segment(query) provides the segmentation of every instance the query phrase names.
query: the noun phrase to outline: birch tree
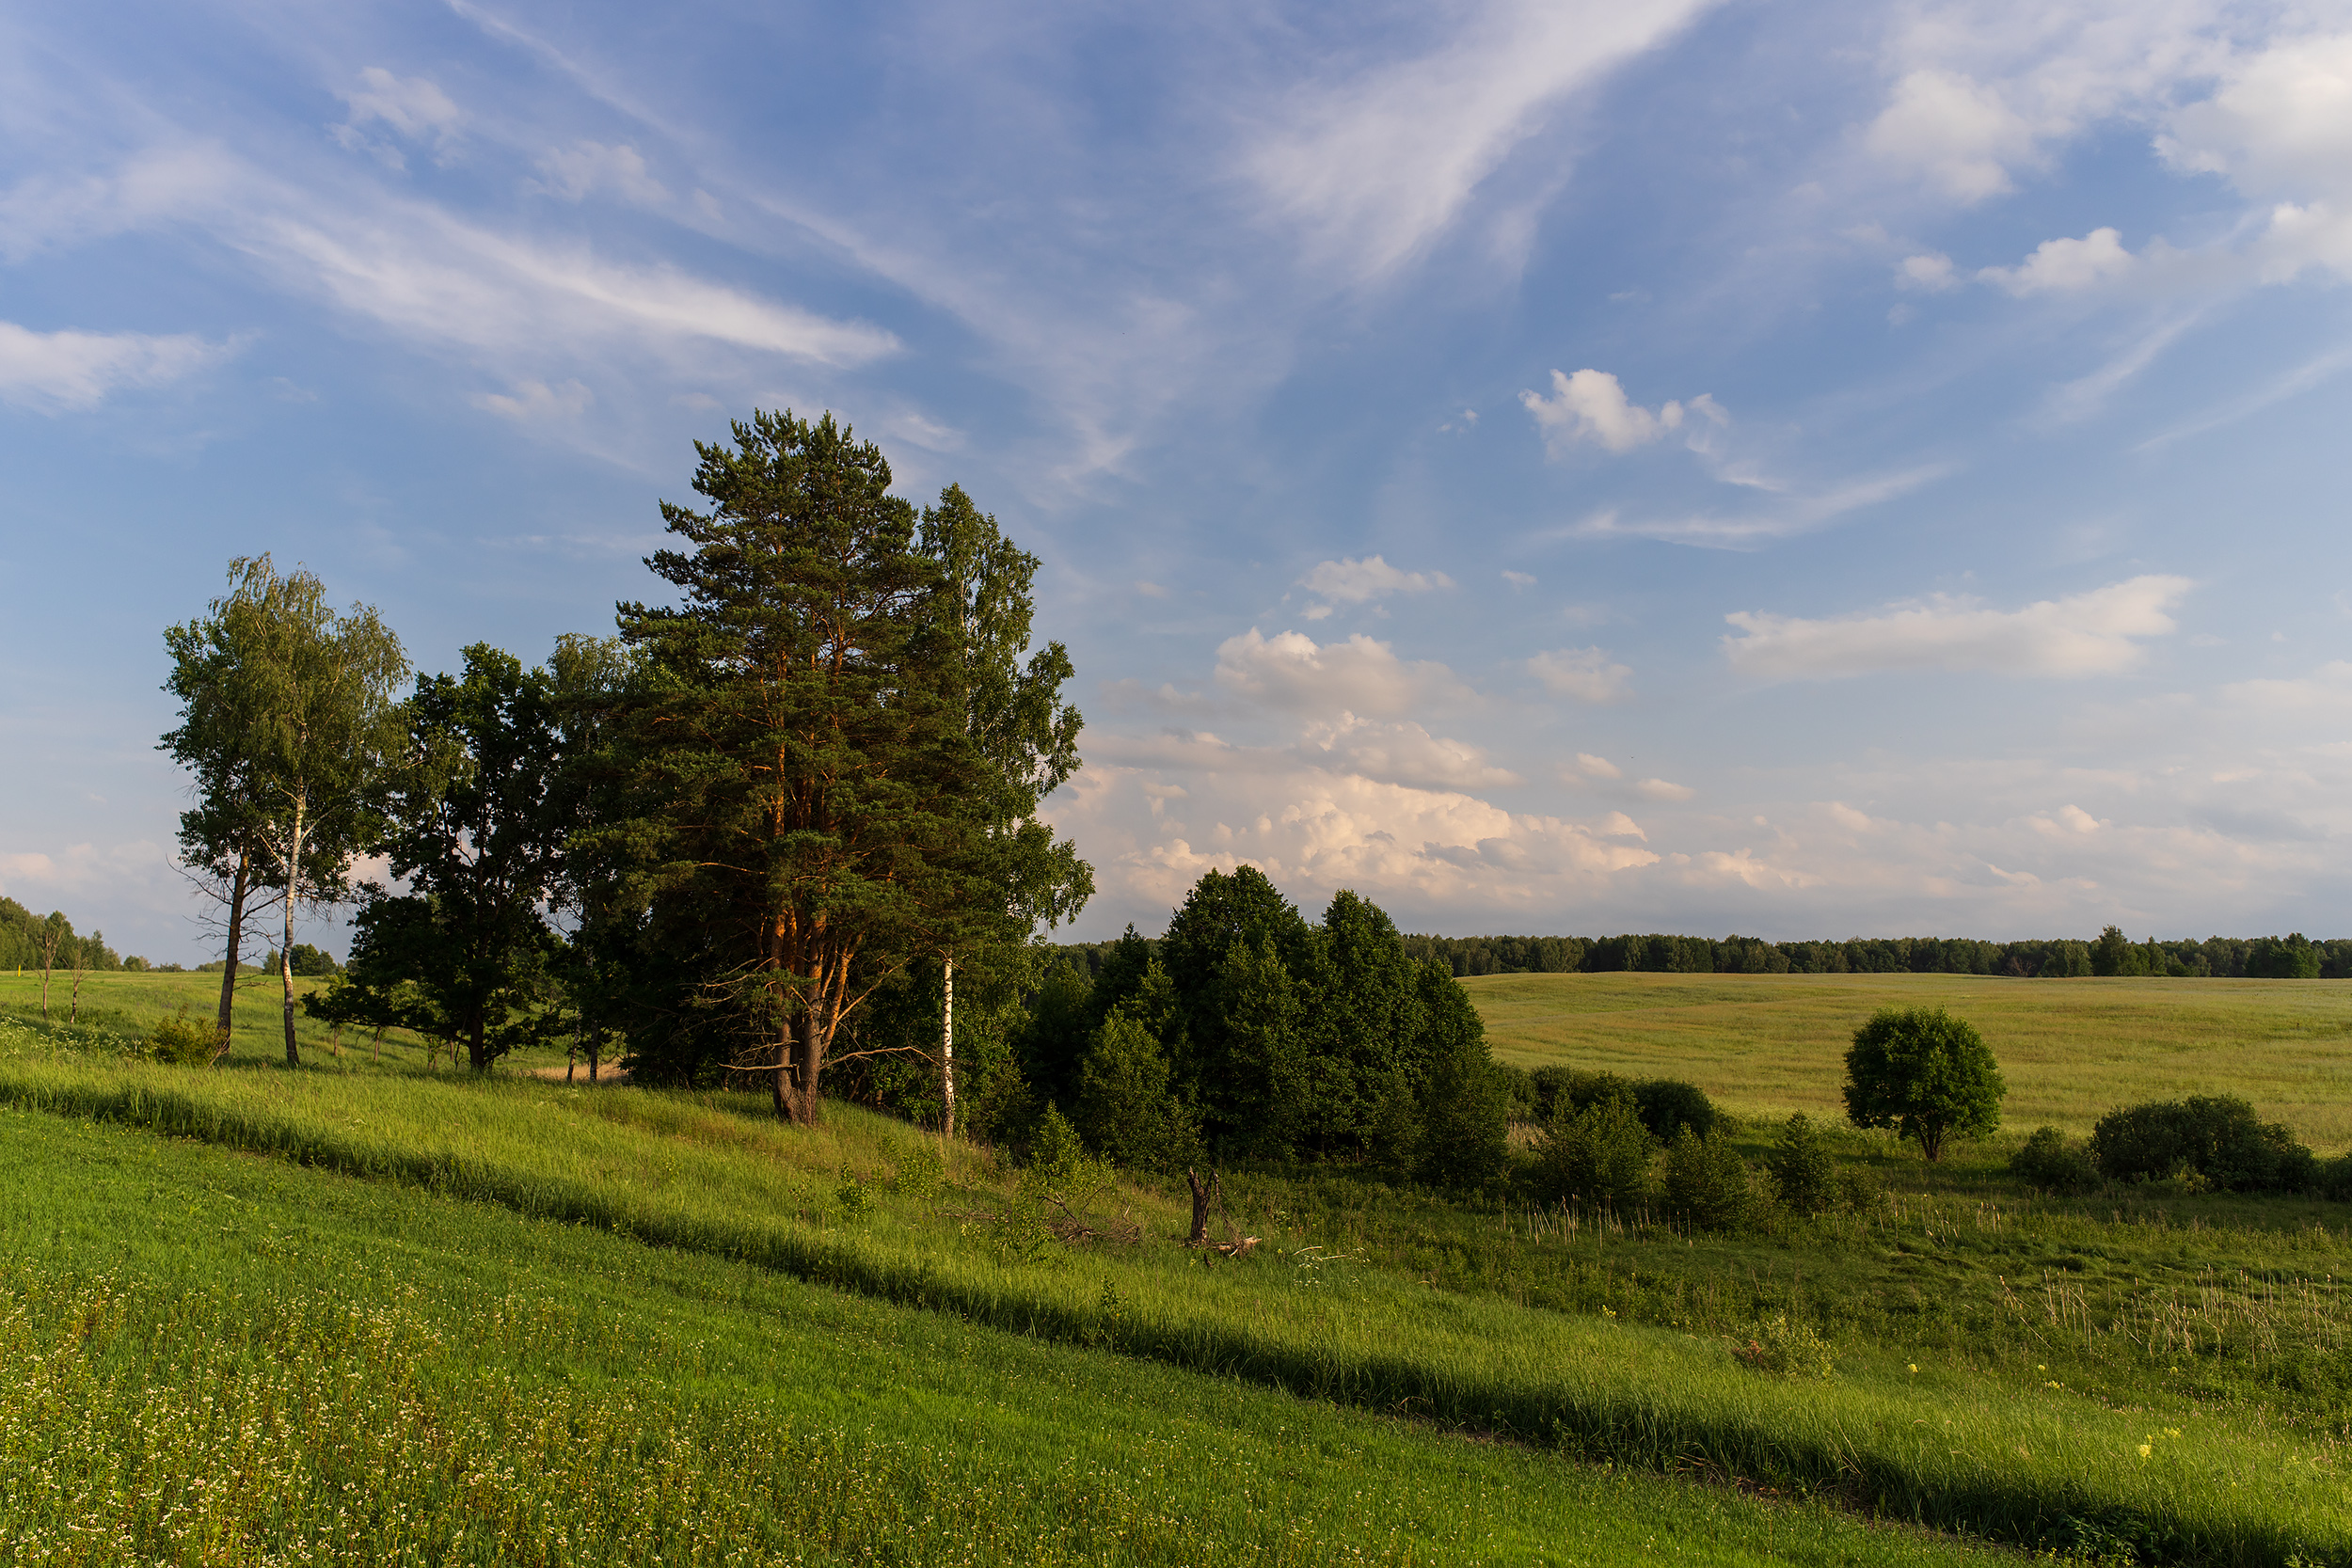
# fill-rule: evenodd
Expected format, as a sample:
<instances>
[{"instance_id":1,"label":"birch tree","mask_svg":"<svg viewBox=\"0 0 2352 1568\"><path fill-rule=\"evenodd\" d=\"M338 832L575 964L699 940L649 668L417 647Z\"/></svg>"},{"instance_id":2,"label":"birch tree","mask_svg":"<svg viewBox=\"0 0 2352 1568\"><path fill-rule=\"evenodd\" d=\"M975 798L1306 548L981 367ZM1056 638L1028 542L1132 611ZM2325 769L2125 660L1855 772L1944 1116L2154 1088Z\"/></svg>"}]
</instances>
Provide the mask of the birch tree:
<instances>
[{"instance_id":1,"label":"birch tree","mask_svg":"<svg viewBox=\"0 0 2352 1568\"><path fill-rule=\"evenodd\" d=\"M395 693L409 669L398 640L372 608L358 605L339 615L327 603L321 579L305 569L280 575L266 555L231 562L230 593L211 604L209 616L167 633L176 668L167 688L183 698L183 722L162 744L194 771L199 804L183 818L183 858L217 876L226 869L230 890L230 969L224 979L221 1026L225 1039L246 898L257 884L276 891L282 934L277 944L287 1065L299 1066L291 954L298 908L342 899L351 863L374 835L385 759L401 738Z\"/></svg>"}]
</instances>

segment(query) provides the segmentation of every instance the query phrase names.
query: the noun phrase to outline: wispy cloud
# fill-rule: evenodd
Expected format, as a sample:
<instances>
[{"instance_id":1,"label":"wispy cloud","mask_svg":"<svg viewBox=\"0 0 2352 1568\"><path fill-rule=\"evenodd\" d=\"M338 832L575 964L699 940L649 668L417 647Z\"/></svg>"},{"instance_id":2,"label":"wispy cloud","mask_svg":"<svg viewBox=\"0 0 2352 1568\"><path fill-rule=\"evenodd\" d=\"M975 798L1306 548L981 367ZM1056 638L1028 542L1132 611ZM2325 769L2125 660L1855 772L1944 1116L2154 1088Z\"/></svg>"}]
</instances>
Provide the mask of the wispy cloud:
<instances>
[{"instance_id":1,"label":"wispy cloud","mask_svg":"<svg viewBox=\"0 0 2352 1568\"><path fill-rule=\"evenodd\" d=\"M1519 396L1554 455L1576 444L1591 442L1617 454L1655 441L1683 427L1687 412L1696 414L1718 426L1729 423L1729 415L1709 396L1702 393L1688 404L1668 400L1655 412L1631 403L1615 374L1585 367L1572 373L1552 371L1553 394L1548 398L1531 389Z\"/></svg>"},{"instance_id":2,"label":"wispy cloud","mask_svg":"<svg viewBox=\"0 0 2352 1568\"><path fill-rule=\"evenodd\" d=\"M186 334L95 333L72 330L40 332L0 320L0 402L45 412L91 408L117 392L155 388L182 379L230 356L234 346Z\"/></svg>"},{"instance_id":3,"label":"wispy cloud","mask_svg":"<svg viewBox=\"0 0 2352 1568\"><path fill-rule=\"evenodd\" d=\"M1216 682L1233 693L1279 709L1315 718L1334 718L1343 714L1379 716L1402 714L1438 696L1465 694L1457 678L1440 662L1401 660L1391 646L1359 632L1343 641L1319 645L1304 634L1289 630L1268 640L1256 628L1224 641L1217 650Z\"/></svg>"},{"instance_id":4,"label":"wispy cloud","mask_svg":"<svg viewBox=\"0 0 2352 1568\"><path fill-rule=\"evenodd\" d=\"M1607 704L1620 701L1630 694L1630 668L1613 660L1606 651L1597 647L1555 650L1537 654L1527 661L1529 669L1550 693L1588 704Z\"/></svg>"},{"instance_id":5,"label":"wispy cloud","mask_svg":"<svg viewBox=\"0 0 2352 1568\"><path fill-rule=\"evenodd\" d=\"M1319 619L1329 612L1329 605L1365 603L1395 595L1421 594L1454 586L1453 579L1441 572L1406 572L1390 564L1377 554L1361 559L1325 560L1300 579L1298 584L1328 602L1306 610L1310 619Z\"/></svg>"},{"instance_id":6,"label":"wispy cloud","mask_svg":"<svg viewBox=\"0 0 2352 1568\"><path fill-rule=\"evenodd\" d=\"M1954 473L1956 464L1936 462L1889 473L1856 476L1815 491L1788 496L1767 507L1746 514L1694 513L1677 516L1627 517L1617 510L1603 511L1562 531L1566 536L1589 538L1631 537L1723 549L1750 549L1823 527L1848 515L1895 499Z\"/></svg>"},{"instance_id":7,"label":"wispy cloud","mask_svg":"<svg viewBox=\"0 0 2352 1568\"><path fill-rule=\"evenodd\" d=\"M2144 657L2143 641L2177 630L2169 611L2194 584L2185 578L2151 575L2008 611L1986 609L1975 600L1941 595L1873 613L1813 620L1741 610L1724 618L1737 631L1723 638L1724 653L1735 671L1770 679L1839 678L1886 671L1922 669L1982 671L2010 675L2073 678L2125 673Z\"/></svg>"},{"instance_id":8,"label":"wispy cloud","mask_svg":"<svg viewBox=\"0 0 2352 1568\"><path fill-rule=\"evenodd\" d=\"M1377 279L1412 258L1457 219L1478 187L1517 146L1539 129L1552 105L1656 46L1707 8L1702 0L1637 0L1599 9L1558 7L1536 0L1500 0L1478 8L1436 49L1334 79L1313 80L1294 90L1241 162L1281 220L1305 231L1316 258L1355 280Z\"/></svg>"}]
</instances>

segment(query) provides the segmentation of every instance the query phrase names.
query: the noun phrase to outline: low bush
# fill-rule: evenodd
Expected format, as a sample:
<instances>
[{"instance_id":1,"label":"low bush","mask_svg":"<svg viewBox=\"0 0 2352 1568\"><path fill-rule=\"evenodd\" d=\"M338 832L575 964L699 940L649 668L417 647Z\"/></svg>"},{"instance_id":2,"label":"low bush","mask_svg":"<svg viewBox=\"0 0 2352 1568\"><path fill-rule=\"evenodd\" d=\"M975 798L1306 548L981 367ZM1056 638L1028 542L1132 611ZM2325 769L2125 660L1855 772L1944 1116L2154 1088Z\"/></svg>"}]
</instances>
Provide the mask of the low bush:
<instances>
[{"instance_id":1,"label":"low bush","mask_svg":"<svg viewBox=\"0 0 2352 1568\"><path fill-rule=\"evenodd\" d=\"M1629 1093L1618 1092L1578 1112L1558 1114L1538 1148L1535 1180L1543 1196L1622 1208L1646 1195L1655 1145Z\"/></svg>"},{"instance_id":2,"label":"low bush","mask_svg":"<svg viewBox=\"0 0 2352 1568\"><path fill-rule=\"evenodd\" d=\"M2340 1201L2352 1201L2352 1153L2347 1153L2323 1164L2319 1170L2317 1187L2324 1196Z\"/></svg>"},{"instance_id":3,"label":"low bush","mask_svg":"<svg viewBox=\"0 0 2352 1568\"><path fill-rule=\"evenodd\" d=\"M2010 1172L2039 1191L2069 1196L2085 1192L2099 1185L2100 1172L2088 1150L2069 1144L2055 1127L2043 1126L2036 1130L2008 1163Z\"/></svg>"},{"instance_id":4,"label":"low bush","mask_svg":"<svg viewBox=\"0 0 2352 1568\"><path fill-rule=\"evenodd\" d=\"M1535 1120L1549 1124L1565 1115L1572 1117L1617 1095L1630 1096L1643 1125L1659 1144L1671 1144L1685 1126L1703 1136L1728 1130L1728 1119L1698 1086L1679 1080L1657 1079L1634 1082L1608 1072L1586 1071L1562 1067L1544 1067L1527 1075L1528 1090Z\"/></svg>"},{"instance_id":5,"label":"low bush","mask_svg":"<svg viewBox=\"0 0 2352 1568\"><path fill-rule=\"evenodd\" d=\"M1804 1320L1792 1320L1783 1313L1757 1323L1745 1343L1734 1346L1734 1357L1753 1370L1774 1375L1828 1379L1834 1374L1834 1361L1829 1345Z\"/></svg>"},{"instance_id":6,"label":"low bush","mask_svg":"<svg viewBox=\"0 0 2352 1568\"><path fill-rule=\"evenodd\" d=\"M1714 1136L1702 1137L1685 1125L1659 1162L1659 1187L1667 1211L1677 1218L1704 1229L1728 1229L1747 1219L1755 1200L1747 1164L1726 1139Z\"/></svg>"},{"instance_id":7,"label":"low bush","mask_svg":"<svg viewBox=\"0 0 2352 1568\"><path fill-rule=\"evenodd\" d=\"M216 1022L192 1020L184 1004L176 1015L163 1019L154 1025L149 1038L149 1053L154 1060L177 1065L197 1066L209 1064L218 1053L220 1032Z\"/></svg>"},{"instance_id":8,"label":"low bush","mask_svg":"<svg viewBox=\"0 0 2352 1568\"><path fill-rule=\"evenodd\" d=\"M1818 1127L1802 1112L1784 1122L1765 1161L1780 1203L1793 1213L1812 1216L1835 1207L1838 1199L1836 1164Z\"/></svg>"},{"instance_id":9,"label":"low bush","mask_svg":"<svg viewBox=\"0 0 2352 1568\"><path fill-rule=\"evenodd\" d=\"M2261 1122L2249 1102L2234 1097L2210 1096L2177 1101L2149 1102L2110 1112L2098 1122L2090 1139L2090 1153L2100 1174L2112 1180L2136 1181L2192 1177L2216 1189L2233 1192L2285 1192L2309 1190L2319 1182L2318 1162L2309 1149L2296 1143L2284 1124Z\"/></svg>"}]
</instances>

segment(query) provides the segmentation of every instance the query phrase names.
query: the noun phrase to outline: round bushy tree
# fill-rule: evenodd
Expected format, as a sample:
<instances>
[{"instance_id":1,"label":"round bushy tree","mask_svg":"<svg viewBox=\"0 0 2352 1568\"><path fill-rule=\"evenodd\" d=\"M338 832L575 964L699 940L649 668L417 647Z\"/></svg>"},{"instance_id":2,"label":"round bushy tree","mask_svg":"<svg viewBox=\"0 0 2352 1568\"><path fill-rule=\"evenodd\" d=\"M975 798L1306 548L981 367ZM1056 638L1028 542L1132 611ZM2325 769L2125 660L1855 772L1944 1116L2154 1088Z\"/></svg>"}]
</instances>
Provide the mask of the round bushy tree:
<instances>
[{"instance_id":1,"label":"round bushy tree","mask_svg":"<svg viewBox=\"0 0 2352 1568\"><path fill-rule=\"evenodd\" d=\"M1766 1167L1772 1177L1781 1203L1793 1213L1811 1215L1830 1209L1836 1200L1836 1163L1820 1131L1803 1112L1791 1116L1778 1132L1772 1151L1766 1156Z\"/></svg>"},{"instance_id":2,"label":"round bushy tree","mask_svg":"<svg viewBox=\"0 0 2352 1568\"><path fill-rule=\"evenodd\" d=\"M1647 1195L1656 1145L1641 1119L1632 1095L1620 1091L1578 1112L1565 1114L1555 1120L1537 1153L1539 1180L1548 1196L1620 1208Z\"/></svg>"},{"instance_id":3,"label":"round bushy tree","mask_svg":"<svg viewBox=\"0 0 2352 1568\"><path fill-rule=\"evenodd\" d=\"M1848 1078L1843 1093L1850 1121L1860 1128L1891 1128L1918 1144L1929 1162L1938 1162L1948 1137L1980 1137L1997 1129L2005 1085L1991 1052L1975 1027L1938 1007L1883 1008L1856 1032L1847 1057Z\"/></svg>"}]
</instances>

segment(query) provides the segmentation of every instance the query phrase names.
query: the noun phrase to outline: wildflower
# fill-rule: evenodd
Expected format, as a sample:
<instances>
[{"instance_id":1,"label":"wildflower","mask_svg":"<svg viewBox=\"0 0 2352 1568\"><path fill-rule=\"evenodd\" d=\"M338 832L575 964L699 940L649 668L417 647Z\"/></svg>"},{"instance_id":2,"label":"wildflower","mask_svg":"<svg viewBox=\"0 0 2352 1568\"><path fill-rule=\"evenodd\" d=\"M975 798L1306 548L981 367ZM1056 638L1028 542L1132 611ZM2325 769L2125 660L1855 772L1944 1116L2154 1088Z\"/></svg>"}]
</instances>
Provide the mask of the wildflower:
<instances>
[{"instance_id":1,"label":"wildflower","mask_svg":"<svg viewBox=\"0 0 2352 1568\"><path fill-rule=\"evenodd\" d=\"M1918 1370L1916 1364L1907 1364L1908 1371L1913 1374L1916 1374Z\"/></svg>"}]
</instances>

